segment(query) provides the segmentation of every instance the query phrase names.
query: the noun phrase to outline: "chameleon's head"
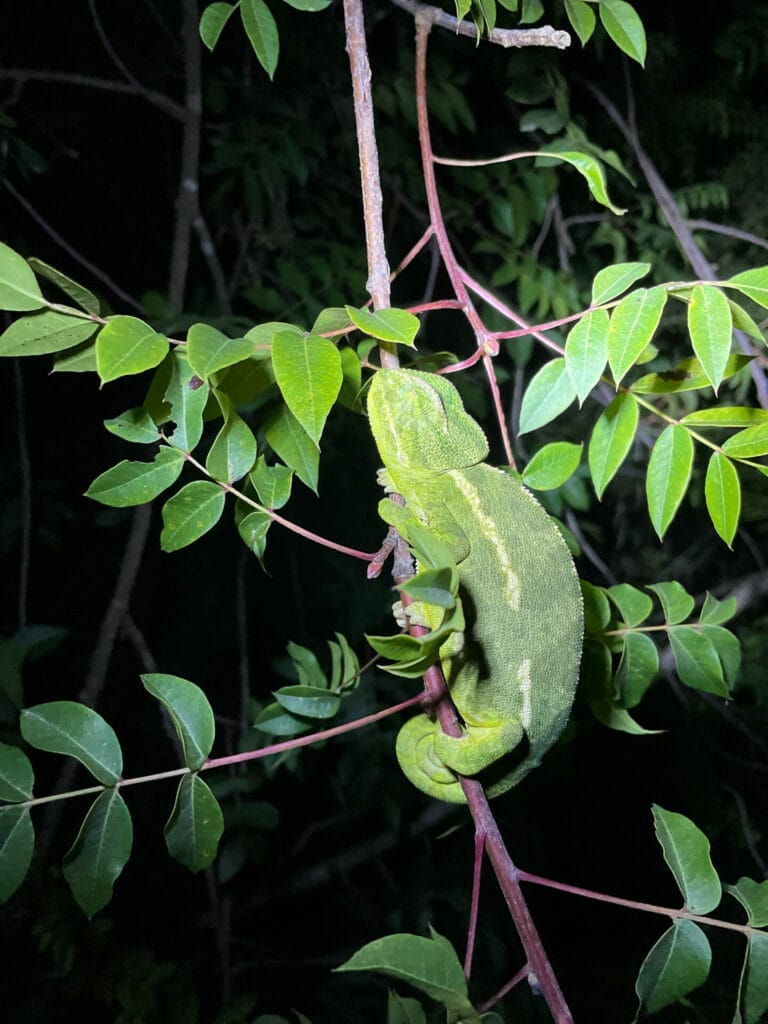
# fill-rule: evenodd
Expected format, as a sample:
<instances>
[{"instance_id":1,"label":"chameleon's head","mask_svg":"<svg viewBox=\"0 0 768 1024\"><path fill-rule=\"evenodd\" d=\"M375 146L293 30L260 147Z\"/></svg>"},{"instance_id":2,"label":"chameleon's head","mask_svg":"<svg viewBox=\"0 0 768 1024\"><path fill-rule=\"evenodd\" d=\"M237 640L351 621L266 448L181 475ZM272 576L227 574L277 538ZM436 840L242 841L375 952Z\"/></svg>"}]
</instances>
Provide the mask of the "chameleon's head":
<instances>
[{"instance_id":1,"label":"chameleon's head","mask_svg":"<svg viewBox=\"0 0 768 1024\"><path fill-rule=\"evenodd\" d=\"M488 454L488 445L483 431L466 411L456 388L444 377L412 370L379 370L374 377L369 391L368 412L372 431L383 462L390 471L414 469L419 472L464 468L482 462Z\"/></svg>"}]
</instances>

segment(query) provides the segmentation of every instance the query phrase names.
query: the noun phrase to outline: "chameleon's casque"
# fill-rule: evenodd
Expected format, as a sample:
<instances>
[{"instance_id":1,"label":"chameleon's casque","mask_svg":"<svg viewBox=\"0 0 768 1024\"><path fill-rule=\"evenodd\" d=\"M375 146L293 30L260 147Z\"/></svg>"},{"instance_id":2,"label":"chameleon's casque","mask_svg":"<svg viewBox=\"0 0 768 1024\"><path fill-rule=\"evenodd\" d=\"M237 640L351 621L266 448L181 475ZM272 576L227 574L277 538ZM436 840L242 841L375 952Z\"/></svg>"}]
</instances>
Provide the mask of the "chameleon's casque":
<instances>
[{"instance_id":1,"label":"chameleon's casque","mask_svg":"<svg viewBox=\"0 0 768 1024\"><path fill-rule=\"evenodd\" d=\"M484 464L489 448L481 428L467 413L456 389L446 378L411 370L380 370L373 378L367 404L371 427L384 466L387 487L405 498L404 508L385 498L380 504L380 514L408 540L409 523L421 523L449 547L459 570L460 588L467 624L463 647L440 660L451 695L466 727L462 738L448 737L423 713L407 722L397 738L397 756L407 777L426 794L451 802L465 802L456 774L472 776L482 773L490 797L506 791L537 765L565 727L577 685L583 633L583 608L579 583L572 557L556 525L531 494L508 474Z\"/></svg>"}]
</instances>

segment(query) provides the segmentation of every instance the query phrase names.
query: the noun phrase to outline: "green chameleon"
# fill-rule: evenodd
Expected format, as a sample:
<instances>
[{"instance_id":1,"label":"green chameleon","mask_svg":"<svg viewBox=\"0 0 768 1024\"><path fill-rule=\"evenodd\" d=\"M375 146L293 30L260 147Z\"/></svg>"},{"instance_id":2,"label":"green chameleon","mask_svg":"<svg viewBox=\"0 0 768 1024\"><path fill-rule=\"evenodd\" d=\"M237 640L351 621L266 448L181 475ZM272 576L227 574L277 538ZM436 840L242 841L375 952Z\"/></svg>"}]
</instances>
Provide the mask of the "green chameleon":
<instances>
[{"instance_id":1,"label":"green chameleon","mask_svg":"<svg viewBox=\"0 0 768 1024\"><path fill-rule=\"evenodd\" d=\"M460 594L466 621L464 636L454 633L440 650L441 668L465 729L463 737L445 736L438 724L423 713L405 723L397 738L397 757L406 776L423 792L448 802L466 802L457 775L474 776L481 772L489 797L505 792L536 766L564 729L577 685L583 633L583 604L573 559L555 523L526 489L510 475L483 463L489 448L483 431L465 410L456 388L444 377L412 370L379 370L369 390L368 413L372 430L385 469L380 476L387 490L403 496L404 508L386 497L379 505L380 515L408 541L410 525L424 527L448 547L458 567ZM420 611L423 624L434 628L443 610L426 604Z\"/></svg>"}]
</instances>

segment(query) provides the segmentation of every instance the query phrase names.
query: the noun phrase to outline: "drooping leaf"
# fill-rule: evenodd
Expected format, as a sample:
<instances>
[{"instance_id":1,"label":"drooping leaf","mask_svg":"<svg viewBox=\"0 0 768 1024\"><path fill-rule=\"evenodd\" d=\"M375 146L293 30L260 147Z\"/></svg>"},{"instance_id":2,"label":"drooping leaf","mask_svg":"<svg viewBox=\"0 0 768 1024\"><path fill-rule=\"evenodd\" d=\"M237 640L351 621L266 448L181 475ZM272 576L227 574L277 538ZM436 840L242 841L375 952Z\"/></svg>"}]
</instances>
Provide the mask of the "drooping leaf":
<instances>
[{"instance_id":1,"label":"drooping leaf","mask_svg":"<svg viewBox=\"0 0 768 1024\"><path fill-rule=\"evenodd\" d=\"M273 702L261 710L252 725L255 729L270 736L285 737L294 737L306 732L315 727L315 723L310 720L301 718L286 710L278 702Z\"/></svg>"},{"instance_id":2,"label":"drooping leaf","mask_svg":"<svg viewBox=\"0 0 768 1024\"><path fill-rule=\"evenodd\" d=\"M647 43L643 25L634 8L625 0L600 0L599 11L601 21L609 36L623 52L643 66L645 62Z\"/></svg>"},{"instance_id":3,"label":"drooping leaf","mask_svg":"<svg viewBox=\"0 0 768 1024\"><path fill-rule=\"evenodd\" d=\"M120 777L123 764L121 748L113 729L99 714L83 704L70 701L56 701L36 705L22 710L20 724L22 737L36 749L75 757L100 783L113 787Z\"/></svg>"},{"instance_id":4,"label":"drooping leaf","mask_svg":"<svg viewBox=\"0 0 768 1024\"><path fill-rule=\"evenodd\" d=\"M255 436L250 428L234 409L227 395L214 389L214 394L224 417L224 422L210 449L205 463L208 473L216 480L232 483L245 476L254 464L257 454L257 444Z\"/></svg>"},{"instance_id":5,"label":"drooping leaf","mask_svg":"<svg viewBox=\"0 0 768 1024\"><path fill-rule=\"evenodd\" d=\"M266 417L264 424L264 432L268 443L284 463L293 470L302 482L317 494L319 462L319 449L286 406L281 404Z\"/></svg>"},{"instance_id":6,"label":"drooping leaf","mask_svg":"<svg viewBox=\"0 0 768 1024\"><path fill-rule=\"evenodd\" d=\"M34 274L24 259L7 245L0 243L0 309L20 312L38 309L45 305L45 301L41 293Z\"/></svg>"},{"instance_id":7,"label":"drooping leaf","mask_svg":"<svg viewBox=\"0 0 768 1024\"><path fill-rule=\"evenodd\" d=\"M680 999L707 980L711 963L711 948L703 931L692 921L680 918L668 929L651 949L641 967L636 984L636 991L642 1007L648 1013L655 1013Z\"/></svg>"},{"instance_id":8,"label":"drooping leaf","mask_svg":"<svg viewBox=\"0 0 768 1024\"><path fill-rule=\"evenodd\" d=\"M603 589L583 580L579 580L583 598L584 608L585 632L589 634L600 634L607 628L611 620L611 611L610 604Z\"/></svg>"},{"instance_id":9,"label":"drooping leaf","mask_svg":"<svg viewBox=\"0 0 768 1024\"><path fill-rule=\"evenodd\" d=\"M625 296L614 309L611 316L607 340L608 350L608 359L616 386L620 383L626 373L636 362L651 340L659 324L667 299L667 293L663 287L658 286L649 289L639 288Z\"/></svg>"},{"instance_id":10,"label":"drooping leaf","mask_svg":"<svg viewBox=\"0 0 768 1024\"><path fill-rule=\"evenodd\" d=\"M195 374L184 353L177 349L172 353L169 378L163 395L164 401L170 405L170 419L175 423L175 428L171 436L174 446L183 451L192 452L201 439L203 428L203 415L209 395L209 384Z\"/></svg>"},{"instance_id":11,"label":"drooping leaf","mask_svg":"<svg viewBox=\"0 0 768 1024\"><path fill-rule=\"evenodd\" d=\"M318 443L328 415L339 393L343 379L339 354L335 345L329 340L317 335L297 336L289 332L274 334L272 342L272 361L277 383L288 407L293 415L314 442Z\"/></svg>"},{"instance_id":12,"label":"drooping leaf","mask_svg":"<svg viewBox=\"0 0 768 1024\"><path fill-rule=\"evenodd\" d=\"M733 287L763 307L768 308L768 266L759 268L754 268L735 275L722 284L726 287Z\"/></svg>"},{"instance_id":13,"label":"drooping leaf","mask_svg":"<svg viewBox=\"0 0 768 1024\"><path fill-rule=\"evenodd\" d=\"M173 809L164 830L166 845L171 856L194 873L209 867L215 858L224 827L223 817L219 804L207 784L195 773L189 773L180 780Z\"/></svg>"},{"instance_id":14,"label":"drooping leaf","mask_svg":"<svg viewBox=\"0 0 768 1024\"><path fill-rule=\"evenodd\" d=\"M742 876L735 885L726 885L725 890L740 902L747 912L748 922L753 928L763 928L768 926L768 880L764 880L758 883L748 877Z\"/></svg>"},{"instance_id":15,"label":"drooping leaf","mask_svg":"<svg viewBox=\"0 0 768 1024\"><path fill-rule=\"evenodd\" d=\"M583 47L592 36L597 21L590 5L582 0L565 0L565 9L570 23L577 34Z\"/></svg>"},{"instance_id":16,"label":"drooping leaf","mask_svg":"<svg viewBox=\"0 0 768 1024\"><path fill-rule=\"evenodd\" d=\"M608 352L607 342L609 327L609 316L605 310L597 309L589 312L572 328L567 337L565 348L565 359L567 368L581 405L592 389L599 381L605 369Z\"/></svg>"},{"instance_id":17,"label":"drooping leaf","mask_svg":"<svg viewBox=\"0 0 768 1024\"><path fill-rule=\"evenodd\" d=\"M594 279L592 289L592 305L596 306L607 302L621 294L649 272L652 264L641 262L628 262L607 267L598 272Z\"/></svg>"},{"instance_id":18,"label":"drooping leaf","mask_svg":"<svg viewBox=\"0 0 768 1024\"><path fill-rule=\"evenodd\" d=\"M536 162L537 166L550 166L550 160L563 161L574 167L584 178L591 194L596 201L609 209L619 217L627 211L616 206L610 201L608 196L603 168L600 162L594 157L582 152L570 150L559 150L560 141L539 149Z\"/></svg>"},{"instance_id":19,"label":"drooping leaf","mask_svg":"<svg viewBox=\"0 0 768 1024\"><path fill-rule=\"evenodd\" d=\"M110 318L98 334L96 341L96 361L98 374L103 383L111 381L127 375L137 374L156 367L168 354L169 346L167 338L156 332L147 324L133 316L118 315Z\"/></svg>"},{"instance_id":20,"label":"drooping leaf","mask_svg":"<svg viewBox=\"0 0 768 1024\"><path fill-rule=\"evenodd\" d=\"M737 471L730 459L720 452L713 452L709 461L705 481L705 499L708 512L717 533L730 548L738 526L741 507L741 490Z\"/></svg>"},{"instance_id":21,"label":"drooping leaf","mask_svg":"<svg viewBox=\"0 0 768 1024\"><path fill-rule=\"evenodd\" d=\"M457 955L449 944L411 934L394 934L379 939L365 945L336 970L340 972L370 971L403 981L423 992L450 1010L465 1013L471 1012L474 1016L460 1018L468 1021L476 1018L468 1000L466 980Z\"/></svg>"},{"instance_id":22,"label":"drooping leaf","mask_svg":"<svg viewBox=\"0 0 768 1024\"><path fill-rule=\"evenodd\" d=\"M697 826L684 815L666 810L655 804L653 810L655 832L663 851L665 861L670 868L684 899L685 906L691 913L702 915L709 913L720 903L722 892L721 883L711 861L709 840Z\"/></svg>"},{"instance_id":23,"label":"drooping leaf","mask_svg":"<svg viewBox=\"0 0 768 1024\"><path fill-rule=\"evenodd\" d=\"M174 483L181 473L184 465L184 456L175 449L162 445L151 463L125 460L101 474L93 482L84 495L111 507L127 507L143 504L152 500Z\"/></svg>"},{"instance_id":24,"label":"drooping leaf","mask_svg":"<svg viewBox=\"0 0 768 1024\"><path fill-rule=\"evenodd\" d=\"M768 1010L768 936L763 932L756 932L749 937L741 983L741 1005L743 1013L743 1024L760 1024L765 1021L765 1015Z\"/></svg>"},{"instance_id":25,"label":"drooping leaf","mask_svg":"<svg viewBox=\"0 0 768 1024\"><path fill-rule=\"evenodd\" d=\"M277 65L279 54L279 39L278 30L273 16L263 0L241 0L239 8L244 28L254 51L260 63L272 80Z\"/></svg>"},{"instance_id":26,"label":"drooping leaf","mask_svg":"<svg viewBox=\"0 0 768 1024\"><path fill-rule=\"evenodd\" d=\"M669 629L669 637L678 676L685 685L722 697L729 697L729 691L725 681L721 661L711 640L704 632L688 626L674 626Z\"/></svg>"},{"instance_id":27,"label":"drooping leaf","mask_svg":"<svg viewBox=\"0 0 768 1024\"><path fill-rule=\"evenodd\" d=\"M237 8L220 0L216 0L206 7L201 16L199 27L200 37L209 50L213 50L229 17Z\"/></svg>"},{"instance_id":28,"label":"drooping leaf","mask_svg":"<svg viewBox=\"0 0 768 1024\"><path fill-rule=\"evenodd\" d=\"M525 434L550 422L564 411L572 403L576 396L576 392L564 359L556 358L546 363L532 378L522 399L520 417L519 434Z\"/></svg>"},{"instance_id":29,"label":"drooping leaf","mask_svg":"<svg viewBox=\"0 0 768 1024\"><path fill-rule=\"evenodd\" d=\"M22 802L32 798L32 792L34 781L34 775L31 763L22 750L15 746L0 742L0 800L12 803Z\"/></svg>"},{"instance_id":30,"label":"drooping leaf","mask_svg":"<svg viewBox=\"0 0 768 1024\"><path fill-rule=\"evenodd\" d=\"M120 793L114 789L109 789L98 796L85 817L74 843L64 858L62 872L72 891L74 897L89 919L110 901L114 883L129 859L133 840L133 829L129 811Z\"/></svg>"},{"instance_id":31,"label":"drooping leaf","mask_svg":"<svg viewBox=\"0 0 768 1024\"><path fill-rule=\"evenodd\" d=\"M629 632L626 636L623 651L614 682L618 694L624 707L629 709L638 705L658 672L659 664L659 655L655 644L646 634Z\"/></svg>"},{"instance_id":32,"label":"drooping leaf","mask_svg":"<svg viewBox=\"0 0 768 1024\"><path fill-rule=\"evenodd\" d=\"M420 326L419 318L404 310L393 308L381 309L374 312L365 309L346 306L346 311L351 321L364 333L376 339L413 347L416 335Z\"/></svg>"},{"instance_id":33,"label":"drooping leaf","mask_svg":"<svg viewBox=\"0 0 768 1024\"><path fill-rule=\"evenodd\" d=\"M694 451L692 439L687 429L678 425L670 425L662 431L655 443L648 462L646 484L646 491L649 513L653 527L662 540L683 499L691 478Z\"/></svg>"},{"instance_id":34,"label":"drooping leaf","mask_svg":"<svg viewBox=\"0 0 768 1024\"><path fill-rule=\"evenodd\" d=\"M561 486L577 469L580 461L583 445L566 442L554 442L545 446L535 453L525 468L522 475L523 482L529 487L535 490L550 490Z\"/></svg>"},{"instance_id":35,"label":"drooping leaf","mask_svg":"<svg viewBox=\"0 0 768 1024\"><path fill-rule=\"evenodd\" d=\"M733 324L730 307L726 298L720 290L712 285L700 284L694 287L688 309L688 326L694 351L708 379L716 393L723 378L731 348Z\"/></svg>"},{"instance_id":36,"label":"drooping leaf","mask_svg":"<svg viewBox=\"0 0 768 1024\"><path fill-rule=\"evenodd\" d=\"M633 396L626 392L622 392L611 402L598 419L593 430L588 449L588 464L597 496L601 498L608 484L620 467L630 450L639 423L639 407Z\"/></svg>"},{"instance_id":37,"label":"drooping leaf","mask_svg":"<svg viewBox=\"0 0 768 1024\"><path fill-rule=\"evenodd\" d=\"M178 550L194 542L215 526L223 513L225 502L225 493L219 485L209 481L193 481L183 487L165 503L162 510L163 526L160 539L162 549L169 552Z\"/></svg>"},{"instance_id":38,"label":"drooping leaf","mask_svg":"<svg viewBox=\"0 0 768 1024\"><path fill-rule=\"evenodd\" d=\"M237 524L239 535L251 552L256 555L262 565L266 546L266 536L272 521L267 513L255 510L241 518Z\"/></svg>"},{"instance_id":39,"label":"drooping leaf","mask_svg":"<svg viewBox=\"0 0 768 1024\"><path fill-rule=\"evenodd\" d=\"M174 675L159 673L141 674L142 682L147 691L164 705L170 716L182 747L186 766L192 770L199 769L210 754L215 736L215 721L212 709L205 694L200 687L190 681Z\"/></svg>"},{"instance_id":40,"label":"drooping leaf","mask_svg":"<svg viewBox=\"0 0 768 1024\"><path fill-rule=\"evenodd\" d=\"M281 508L286 504L290 496L293 477L293 471L287 467L279 464L269 466L263 456L258 457L255 467L248 476L256 491L260 502L266 509L275 510Z\"/></svg>"},{"instance_id":41,"label":"drooping leaf","mask_svg":"<svg viewBox=\"0 0 768 1024\"><path fill-rule=\"evenodd\" d=\"M31 820L29 809L25 807L10 807L0 811L0 904L5 903L14 893L22 883L28 871L34 851L34 830Z\"/></svg>"},{"instance_id":42,"label":"drooping leaf","mask_svg":"<svg viewBox=\"0 0 768 1024\"><path fill-rule=\"evenodd\" d=\"M701 627L701 635L711 643L721 664L724 675L729 688L733 687L737 683L741 659L741 646L737 637L730 631L718 625L711 625L703 623Z\"/></svg>"},{"instance_id":43,"label":"drooping leaf","mask_svg":"<svg viewBox=\"0 0 768 1024\"><path fill-rule=\"evenodd\" d=\"M326 690L328 685L325 675L316 656L312 650L304 646L291 641L287 646L287 652L299 677L299 681L302 686Z\"/></svg>"}]
</instances>

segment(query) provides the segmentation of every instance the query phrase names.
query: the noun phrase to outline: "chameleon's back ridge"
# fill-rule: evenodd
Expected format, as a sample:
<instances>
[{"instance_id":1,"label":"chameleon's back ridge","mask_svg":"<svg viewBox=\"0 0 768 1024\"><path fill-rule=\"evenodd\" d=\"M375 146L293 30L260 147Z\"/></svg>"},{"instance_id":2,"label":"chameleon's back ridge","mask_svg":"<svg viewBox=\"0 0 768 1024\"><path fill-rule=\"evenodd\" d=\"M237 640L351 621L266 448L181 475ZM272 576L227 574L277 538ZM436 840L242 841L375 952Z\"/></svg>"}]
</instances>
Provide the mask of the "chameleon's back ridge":
<instances>
[{"instance_id":1,"label":"chameleon's back ridge","mask_svg":"<svg viewBox=\"0 0 768 1024\"><path fill-rule=\"evenodd\" d=\"M397 739L397 756L406 775L422 791L439 799L460 803L465 800L457 775L475 776L488 770L488 796L502 794L534 768L563 731L571 709L578 679L583 633L582 597L574 562L557 526L528 490L508 474L483 463L488 450L483 431L467 413L454 386L445 378L410 370L380 370L372 381L368 405L370 423L385 469L387 488L405 498L404 509L386 499L379 504L382 516L408 540L408 523L424 526L448 546L459 569L460 593L468 621L463 646L452 641L448 650L441 649L441 665L454 703L466 726L462 738L449 737L424 713L405 723ZM430 625L430 606L424 606L425 625Z\"/></svg>"}]
</instances>

